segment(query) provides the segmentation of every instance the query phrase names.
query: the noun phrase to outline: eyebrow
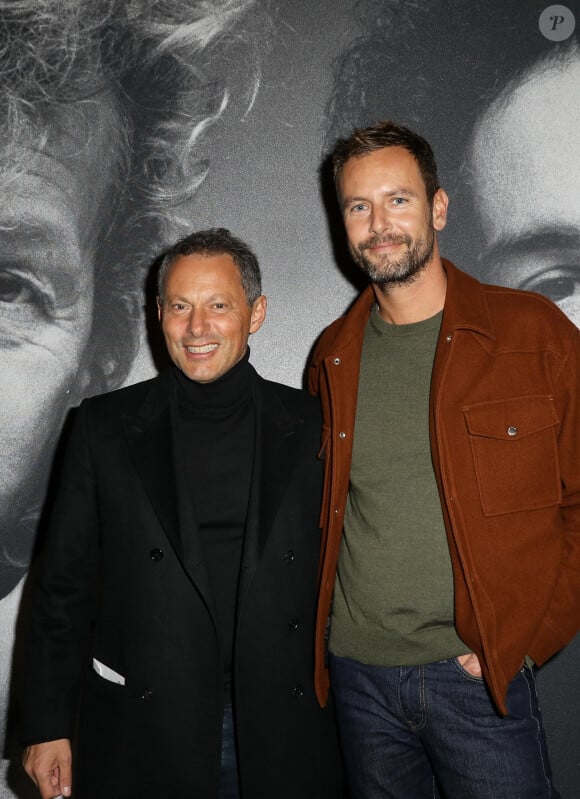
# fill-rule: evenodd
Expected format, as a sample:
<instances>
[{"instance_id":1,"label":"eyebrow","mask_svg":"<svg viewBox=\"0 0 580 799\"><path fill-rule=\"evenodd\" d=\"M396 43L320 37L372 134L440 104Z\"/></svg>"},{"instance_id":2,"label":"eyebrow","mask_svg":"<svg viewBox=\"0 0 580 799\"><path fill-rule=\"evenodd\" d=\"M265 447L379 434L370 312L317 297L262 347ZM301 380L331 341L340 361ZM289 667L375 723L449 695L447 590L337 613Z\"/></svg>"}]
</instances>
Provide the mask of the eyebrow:
<instances>
[{"instance_id":1,"label":"eyebrow","mask_svg":"<svg viewBox=\"0 0 580 799\"><path fill-rule=\"evenodd\" d=\"M16 220L4 221L0 212L0 237L8 239L16 247L20 247L25 250L40 245L46 250L53 248L58 252L63 248L63 228L49 212L44 216L37 214L29 214ZM60 265L55 264L55 269Z\"/></svg>"},{"instance_id":2,"label":"eyebrow","mask_svg":"<svg viewBox=\"0 0 580 799\"><path fill-rule=\"evenodd\" d=\"M486 249L484 254L486 259L505 259L506 253L510 255L530 256L535 255L539 252L566 249L580 249L580 230L570 224L562 226L549 226L521 235L511 235L501 238Z\"/></svg>"},{"instance_id":3,"label":"eyebrow","mask_svg":"<svg viewBox=\"0 0 580 799\"><path fill-rule=\"evenodd\" d=\"M228 302L231 300L231 296L226 293L216 293L202 300L203 303L219 301L220 302ZM165 297L165 301L183 302L191 305L191 299L189 299L184 295L167 293Z\"/></svg>"}]
</instances>

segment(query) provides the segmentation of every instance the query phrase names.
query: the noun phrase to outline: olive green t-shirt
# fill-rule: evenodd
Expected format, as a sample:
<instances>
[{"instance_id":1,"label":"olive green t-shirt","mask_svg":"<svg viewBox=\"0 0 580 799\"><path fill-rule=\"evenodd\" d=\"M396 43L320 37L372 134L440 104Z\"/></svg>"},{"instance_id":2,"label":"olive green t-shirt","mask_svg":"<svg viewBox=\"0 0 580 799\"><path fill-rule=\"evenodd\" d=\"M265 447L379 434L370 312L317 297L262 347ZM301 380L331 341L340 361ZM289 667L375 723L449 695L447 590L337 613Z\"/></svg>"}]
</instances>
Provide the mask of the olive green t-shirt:
<instances>
[{"instance_id":1,"label":"olive green t-shirt","mask_svg":"<svg viewBox=\"0 0 580 799\"><path fill-rule=\"evenodd\" d=\"M362 354L349 491L334 597L329 646L332 653L374 665L416 665L444 659L470 651L458 637L454 627L453 582L449 550L431 457L429 435L429 396L432 367L442 313L424 321L406 325L386 324L374 308L366 328Z\"/></svg>"}]
</instances>

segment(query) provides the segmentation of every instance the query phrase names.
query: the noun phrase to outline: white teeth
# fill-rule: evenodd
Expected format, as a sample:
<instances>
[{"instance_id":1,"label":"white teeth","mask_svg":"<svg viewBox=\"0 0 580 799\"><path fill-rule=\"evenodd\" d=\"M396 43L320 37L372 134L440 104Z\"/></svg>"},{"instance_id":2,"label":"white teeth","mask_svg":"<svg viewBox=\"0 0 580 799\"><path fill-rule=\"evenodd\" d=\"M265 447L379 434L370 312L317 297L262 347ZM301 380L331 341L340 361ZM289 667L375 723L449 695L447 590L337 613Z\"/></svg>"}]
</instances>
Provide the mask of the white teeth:
<instances>
[{"instance_id":1,"label":"white teeth","mask_svg":"<svg viewBox=\"0 0 580 799\"><path fill-rule=\"evenodd\" d=\"M193 354L202 354L210 352L218 348L218 344L207 344L209 345L195 346L186 346L187 351Z\"/></svg>"}]
</instances>

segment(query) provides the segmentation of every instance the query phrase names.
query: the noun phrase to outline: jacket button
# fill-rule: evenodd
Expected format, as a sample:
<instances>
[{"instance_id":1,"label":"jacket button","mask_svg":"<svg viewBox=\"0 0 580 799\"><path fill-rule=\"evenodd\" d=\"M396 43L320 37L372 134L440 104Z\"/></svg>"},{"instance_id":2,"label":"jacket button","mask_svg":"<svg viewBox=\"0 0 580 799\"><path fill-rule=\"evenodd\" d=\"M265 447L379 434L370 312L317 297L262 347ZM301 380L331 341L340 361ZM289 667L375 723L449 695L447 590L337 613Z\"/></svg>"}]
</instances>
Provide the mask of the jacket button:
<instances>
[{"instance_id":1,"label":"jacket button","mask_svg":"<svg viewBox=\"0 0 580 799\"><path fill-rule=\"evenodd\" d=\"M304 688L302 685L298 684L292 688L290 693L293 698L299 699L303 697L305 692Z\"/></svg>"},{"instance_id":2,"label":"jacket button","mask_svg":"<svg viewBox=\"0 0 580 799\"><path fill-rule=\"evenodd\" d=\"M151 560L157 562L163 559L164 555L164 551L159 548L154 548L149 553Z\"/></svg>"},{"instance_id":3,"label":"jacket button","mask_svg":"<svg viewBox=\"0 0 580 799\"><path fill-rule=\"evenodd\" d=\"M283 559L284 565L289 565L294 561L295 557L294 551L290 549L284 554Z\"/></svg>"},{"instance_id":4,"label":"jacket button","mask_svg":"<svg viewBox=\"0 0 580 799\"><path fill-rule=\"evenodd\" d=\"M346 438L346 433L344 431L340 431L342 432L339 432L339 438L344 439Z\"/></svg>"},{"instance_id":5,"label":"jacket button","mask_svg":"<svg viewBox=\"0 0 580 799\"><path fill-rule=\"evenodd\" d=\"M507 429L507 434L510 436L515 436L518 432L518 428L515 426L509 426Z\"/></svg>"},{"instance_id":6,"label":"jacket button","mask_svg":"<svg viewBox=\"0 0 580 799\"><path fill-rule=\"evenodd\" d=\"M335 365L339 365L341 363L341 359L339 357L335 357L337 358L334 358L333 362Z\"/></svg>"},{"instance_id":7,"label":"jacket button","mask_svg":"<svg viewBox=\"0 0 580 799\"><path fill-rule=\"evenodd\" d=\"M298 619L294 618L288 621L288 630L292 632L298 630L300 627L300 623Z\"/></svg>"},{"instance_id":8,"label":"jacket button","mask_svg":"<svg viewBox=\"0 0 580 799\"><path fill-rule=\"evenodd\" d=\"M452 341L452 335L447 335L446 338L446 340L448 343Z\"/></svg>"},{"instance_id":9,"label":"jacket button","mask_svg":"<svg viewBox=\"0 0 580 799\"><path fill-rule=\"evenodd\" d=\"M142 700L147 702L151 700L153 692L149 689L145 689L142 694L140 698Z\"/></svg>"}]
</instances>

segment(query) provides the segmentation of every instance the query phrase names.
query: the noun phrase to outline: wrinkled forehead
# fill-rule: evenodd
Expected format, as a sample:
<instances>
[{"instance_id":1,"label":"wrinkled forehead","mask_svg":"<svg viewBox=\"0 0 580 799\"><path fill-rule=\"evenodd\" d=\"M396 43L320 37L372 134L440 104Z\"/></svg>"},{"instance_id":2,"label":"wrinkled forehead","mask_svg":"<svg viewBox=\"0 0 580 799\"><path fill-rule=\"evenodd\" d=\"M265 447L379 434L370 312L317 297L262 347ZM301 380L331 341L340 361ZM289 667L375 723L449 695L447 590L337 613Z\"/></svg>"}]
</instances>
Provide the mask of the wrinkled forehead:
<instances>
[{"instance_id":1,"label":"wrinkled forehead","mask_svg":"<svg viewBox=\"0 0 580 799\"><path fill-rule=\"evenodd\" d=\"M3 125L3 136L0 140L0 187L5 201L0 209L0 230L41 226L60 227L70 235L74 231L80 243L87 243L93 236L97 225L101 225L104 201L116 179L123 141L118 109L113 94L102 92L89 99L63 105L56 104L50 107L38 107L33 114L24 115L11 126Z\"/></svg>"},{"instance_id":2,"label":"wrinkled forehead","mask_svg":"<svg viewBox=\"0 0 580 799\"><path fill-rule=\"evenodd\" d=\"M488 237L497 238L507 234L526 233L533 228L571 215L577 220L580 216L580 56L576 54L562 62L537 65L515 84L502 93L479 119L470 147L468 160L473 177L474 192L482 223Z\"/></svg>"}]
</instances>

